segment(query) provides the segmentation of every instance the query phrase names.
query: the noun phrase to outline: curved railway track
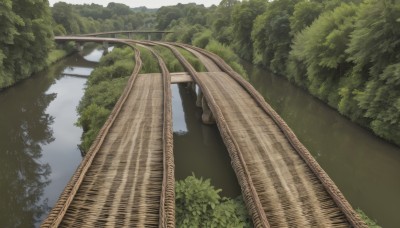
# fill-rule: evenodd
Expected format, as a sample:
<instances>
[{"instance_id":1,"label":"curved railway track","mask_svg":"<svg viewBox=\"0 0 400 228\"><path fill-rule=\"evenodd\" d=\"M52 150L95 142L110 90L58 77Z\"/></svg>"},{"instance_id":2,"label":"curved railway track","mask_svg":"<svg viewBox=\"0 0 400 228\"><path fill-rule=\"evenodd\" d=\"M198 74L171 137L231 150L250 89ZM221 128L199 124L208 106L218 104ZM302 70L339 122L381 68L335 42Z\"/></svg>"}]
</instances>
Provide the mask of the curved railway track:
<instances>
[{"instance_id":1,"label":"curved railway track","mask_svg":"<svg viewBox=\"0 0 400 228\"><path fill-rule=\"evenodd\" d=\"M286 124L249 83L244 80L221 59L217 56L204 50L187 45L157 43L171 49L175 55L190 73L203 92L208 104L214 115L221 133L232 159L232 163L242 188L243 195L247 206L257 227L347 227L352 226L361 228L365 225L343 196L336 186ZM173 46L178 46L189 51L201 60L210 73L196 73L193 68Z\"/></svg>"},{"instance_id":2,"label":"curved railway track","mask_svg":"<svg viewBox=\"0 0 400 228\"><path fill-rule=\"evenodd\" d=\"M132 42L125 40L105 39L109 42L127 44L135 50L135 67L125 89L95 141L62 194L46 220L42 223L42 227L88 227L109 226L118 227L122 226L147 227L173 227L175 223L174 206L174 168L172 142L171 98L169 85L170 81L168 70L160 57L156 55L163 74L156 74L146 77L139 75L142 64L139 51ZM104 42L103 38L75 38L76 41L84 41Z\"/></svg>"},{"instance_id":3,"label":"curved railway track","mask_svg":"<svg viewBox=\"0 0 400 228\"><path fill-rule=\"evenodd\" d=\"M171 94L170 88L171 78L164 61L150 46L159 45L169 48L189 73L202 91L205 99L214 116L232 161L232 165L242 189L243 197L256 227L366 227L333 182L276 112L268 105L257 91L218 56L201 49L184 44L85 37L61 37L60 40L120 42L131 46L135 51L136 65L128 84L95 142L79 167L47 219L43 223L42 227L69 226L91 227L96 226L175 227L174 184L174 164L173 160ZM151 51L159 63L161 73L138 75L142 65L140 53L134 46L139 45ZM197 72L179 51L177 47L185 49L198 58L205 66L208 72Z\"/></svg>"}]
</instances>

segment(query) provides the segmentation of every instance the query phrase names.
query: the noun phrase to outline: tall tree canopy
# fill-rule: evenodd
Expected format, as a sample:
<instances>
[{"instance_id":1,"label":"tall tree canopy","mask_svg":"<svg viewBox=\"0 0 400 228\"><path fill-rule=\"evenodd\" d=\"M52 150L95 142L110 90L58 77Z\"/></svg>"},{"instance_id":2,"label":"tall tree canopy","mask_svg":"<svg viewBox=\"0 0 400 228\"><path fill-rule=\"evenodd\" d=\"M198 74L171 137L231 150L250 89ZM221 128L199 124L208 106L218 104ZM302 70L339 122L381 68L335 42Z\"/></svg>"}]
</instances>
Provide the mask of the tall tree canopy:
<instances>
[{"instance_id":1,"label":"tall tree canopy","mask_svg":"<svg viewBox=\"0 0 400 228\"><path fill-rule=\"evenodd\" d=\"M1 34L0 43L0 88L7 87L20 80L29 76L34 72L41 70L45 65L48 53L53 45L53 34L51 26L51 18L48 1L44 0L3 0L0 4L0 20L1 18L0 29Z\"/></svg>"}]
</instances>

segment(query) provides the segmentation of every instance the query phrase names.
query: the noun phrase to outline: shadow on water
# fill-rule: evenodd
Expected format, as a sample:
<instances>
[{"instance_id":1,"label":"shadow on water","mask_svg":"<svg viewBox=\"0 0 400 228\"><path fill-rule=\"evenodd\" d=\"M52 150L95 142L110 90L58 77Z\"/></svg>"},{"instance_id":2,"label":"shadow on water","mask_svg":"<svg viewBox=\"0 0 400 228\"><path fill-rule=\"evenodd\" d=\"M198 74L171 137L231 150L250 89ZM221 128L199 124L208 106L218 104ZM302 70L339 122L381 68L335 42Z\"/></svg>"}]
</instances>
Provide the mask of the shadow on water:
<instances>
[{"instance_id":1,"label":"shadow on water","mask_svg":"<svg viewBox=\"0 0 400 228\"><path fill-rule=\"evenodd\" d=\"M172 90L173 102L172 106L173 110L174 150L175 158L175 170L176 180L182 180L193 173L198 177L209 178L214 186L218 189L222 189L221 195L234 198L241 194L239 186L234 172L230 163L230 158L216 125L206 125L202 124L201 117L202 110L195 105L196 101L196 97L195 93L185 87L185 85L172 85Z\"/></svg>"},{"instance_id":2,"label":"shadow on water","mask_svg":"<svg viewBox=\"0 0 400 228\"><path fill-rule=\"evenodd\" d=\"M0 210L0 227L33 227L39 225L56 201L82 158L76 144L80 142L81 129L75 126L77 115L75 109L83 93L84 84L86 80L81 78L67 77L61 74L66 67L83 67L87 68L94 67L95 63L86 62L81 55L73 55L43 71L5 90L0 92Z\"/></svg>"},{"instance_id":3,"label":"shadow on water","mask_svg":"<svg viewBox=\"0 0 400 228\"><path fill-rule=\"evenodd\" d=\"M303 90L293 85L282 77L276 76L265 70L250 66L246 66L250 77L250 83L263 95L265 99L289 125L303 144L307 147L322 167L335 182L354 208L360 208L384 227L397 227L400 223L400 218L397 214L400 210L400 148L385 141L375 136L369 131L353 123L319 100L313 97Z\"/></svg>"},{"instance_id":4,"label":"shadow on water","mask_svg":"<svg viewBox=\"0 0 400 228\"><path fill-rule=\"evenodd\" d=\"M46 94L45 92L53 82L55 78L51 77L43 77L43 80L36 80L36 78L30 78L19 84L6 90L0 94L0 104L1 108L0 123L0 187L0 221L2 227L30 227L45 213L48 206L46 201L38 202L43 194L45 188L50 182L49 177L51 170L49 164L40 162L42 155L42 147L54 141L53 132L51 125L54 121L54 117L46 113L46 109L52 101L56 98L56 94ZM58 67L58 72L61 68L62 67ZM34 83L35 86L30 86Z\"/></svg>"}]
</instances>

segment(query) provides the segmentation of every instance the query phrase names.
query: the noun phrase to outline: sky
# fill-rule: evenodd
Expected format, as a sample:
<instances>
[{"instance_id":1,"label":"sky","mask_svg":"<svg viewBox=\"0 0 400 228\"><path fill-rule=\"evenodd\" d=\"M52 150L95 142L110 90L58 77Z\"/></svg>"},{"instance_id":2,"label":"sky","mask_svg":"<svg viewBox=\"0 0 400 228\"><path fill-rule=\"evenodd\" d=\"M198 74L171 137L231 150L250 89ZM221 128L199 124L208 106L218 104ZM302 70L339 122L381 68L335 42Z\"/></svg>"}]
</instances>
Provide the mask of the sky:
<instances>
[{"instance_id":1,"label":"sky","mask_svg":"<svg viewBox=\"0 0 400 228\"><path fill-rule=\"evenodd\" d=\"M162 6L177 5L175 4L181 3L183 4L190 3L194 2L198 4L202 4L206 6L207 7L212 5L213 4L217 5L219 4L221 0L160 0L106 0L61 0L64 2L72 4L89 4L93 3L105 6L110 2L122 3L131 7L132 8L136 7L145 6L148 8L158 8ZM51 6L55 3L61 1L59 0L49 0Z\"/></svg>"}]
</instances>

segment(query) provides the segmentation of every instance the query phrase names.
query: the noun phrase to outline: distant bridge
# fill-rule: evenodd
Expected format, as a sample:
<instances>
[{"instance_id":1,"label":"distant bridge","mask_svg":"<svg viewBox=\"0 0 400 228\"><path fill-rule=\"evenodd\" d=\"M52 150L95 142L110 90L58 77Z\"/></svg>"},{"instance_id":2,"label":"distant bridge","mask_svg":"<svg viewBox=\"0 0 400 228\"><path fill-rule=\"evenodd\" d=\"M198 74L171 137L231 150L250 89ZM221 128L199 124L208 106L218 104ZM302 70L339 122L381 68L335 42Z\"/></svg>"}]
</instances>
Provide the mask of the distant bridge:
<instances>
[{"instance_id":1,"label":"distant bridge","mask_svg":"<svg viewBox=\"0 0 400 228\"><path fill-rule=\"evenodd\" d=\"M93 227L103 226L164 227L175 227L174 169L172 131L171 96L170 86L172 74L168 70L159 54L151 46L159 45L170 49L188 72L174 74L174 78L181 77L175 83L193 83L190 87L195 88L194 83L199 86L198 103L203 109L203 122L217 124L232 161L232 165L241 186L243 198L256 227L367 227L361 220L336 186L277 113L266 103L261 95L246 81L217 56L204 50L187 45L172 43L136 41L120 39L85 37L55 37L58 42L71 40L78 41L110 42L127 44L135 50L135 68L122 95L91 148L62 194L58 202L41 226L46 227L62 226ZM142 64L138 45L149 49L158 61L162 73L139 75ZM197 72L176 48L183 48L195 55L206 67L207 72Z\"/></svg>"},{"instance_id":2,"label":"distant bridge","mask_svg":"<svg viewBox=\"0 0 400 228\"><path fill-rule=\"evenodd\" d=\"M131 39L133 34L147 34L148 36L148 40L151 40L151 34L161 34L163 35L173 33L175 32L171 31L156 31L134 30L122 30L124 31L119 31L103 32L84 34L81 36L99 36L110 35L114 35L114 38L116 38L115 36L118 34L127 34L129 39Z\"/></svg>"}]
</instances>

